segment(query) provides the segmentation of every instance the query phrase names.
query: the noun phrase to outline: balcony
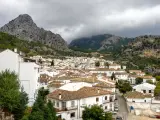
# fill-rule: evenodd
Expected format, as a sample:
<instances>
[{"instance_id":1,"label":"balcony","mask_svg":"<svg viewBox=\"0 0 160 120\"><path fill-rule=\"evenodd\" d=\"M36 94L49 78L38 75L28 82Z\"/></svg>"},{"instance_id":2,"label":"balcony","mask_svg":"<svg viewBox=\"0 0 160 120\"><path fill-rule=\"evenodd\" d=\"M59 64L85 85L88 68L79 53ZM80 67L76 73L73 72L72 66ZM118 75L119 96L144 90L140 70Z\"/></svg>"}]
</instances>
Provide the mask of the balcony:
<instances>
[{"instance_id":1,"label":"balcony","mask_svg":"<svg viewBox=\"0 0 160 120\"><path fill-rule=\"evenodd\" d=\"M75 110L79 107L77 106L74 106L70 107L64 107L56 109L56 112L66 111Z\"/></svg>"},{"instance_id":2,"label":"balcony","mask_svg":"<svg viewBox=\"0 0 160 120\"><path fill-rule=\"evenodd\" d=\"M112 99L108 100L104 100L103 103L103 104L113 102L115 101Z\"/></svg>"}]
</instances>

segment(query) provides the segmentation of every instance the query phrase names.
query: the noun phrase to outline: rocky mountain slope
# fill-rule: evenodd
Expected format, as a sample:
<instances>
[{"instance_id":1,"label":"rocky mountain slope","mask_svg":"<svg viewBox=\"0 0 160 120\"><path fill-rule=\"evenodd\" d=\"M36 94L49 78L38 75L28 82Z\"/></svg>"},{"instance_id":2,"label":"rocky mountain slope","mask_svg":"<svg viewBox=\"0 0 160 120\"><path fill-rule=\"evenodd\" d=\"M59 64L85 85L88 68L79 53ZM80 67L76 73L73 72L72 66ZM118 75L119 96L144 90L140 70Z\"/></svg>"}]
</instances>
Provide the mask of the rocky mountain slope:
<instances>
[{"instance_id":1,"label":"rocky mountain slope","mask_svg":"<svg viewBox=\"0 0 160 120\"><path fill-rule=\"evenodd\" d=\"M129 68L138 69L145 69L150 72L150 73L154 71L154 72L158 70L160 73L159 69L160 71L160 36L146 35L144 36L140 36L135 38L135 40L128 45L122 48L120 52L115 52L113 55L115 59L116 60L123 64L127 65Z\"/></svg>"},{"instance_id":2,"label":"rocky mountain slope","mask_svg":"<svg viewBox=\"0 0 160 120\"><path fill-rule=\"evenodd\" d=\"M119 49L125 45L129 44L128 43L133 41L135 39L129 38L125 38L117 36L116 36L109 34L102 34L104 35L99 35L86 38L81 38L74 40L70 43L69 47L73 49L85 50L94 51L115 51Z\"/></svg>"},{"instance_id":3,"label":"rocky mountain slope","mask_svg":"<svg viewBox=\"0 0 160 120\"><path fill-rule=\"evenodd\" d=\"M0 52L6 49L9 49L14 50L12 49L17 48L18 51L22 53L24 54L22 55L29 57L27 56L41 55L45 57L55 58L59 57L57 58L64 58L64 56L87 56L87 54L81 52L75 51L77 52L70 50L66 51L56 50L53 48L40 42L36 41L29 41L20 39L15 36L11 35L10 35L7 33L0 32Z\"/></svg>"},{"instance_id":4,"label":"rocky mountain slope","mask_svg":"<svg viewBox=\"0 0 160 120\"><path fill-rule=\"evenodd\" d=\"M42 28L37 27L37 26L29 15L25 14L21 15L18 16L18 17L11 21L7 24L0 28L0 31L3 32L13 35L14 35L20 39L30 41L37 41L49 46L57 50L64 51L69 50L67 44L64 40L59 34L55 34L50 31L47 31Z\"/></svg>"}]
</instances>

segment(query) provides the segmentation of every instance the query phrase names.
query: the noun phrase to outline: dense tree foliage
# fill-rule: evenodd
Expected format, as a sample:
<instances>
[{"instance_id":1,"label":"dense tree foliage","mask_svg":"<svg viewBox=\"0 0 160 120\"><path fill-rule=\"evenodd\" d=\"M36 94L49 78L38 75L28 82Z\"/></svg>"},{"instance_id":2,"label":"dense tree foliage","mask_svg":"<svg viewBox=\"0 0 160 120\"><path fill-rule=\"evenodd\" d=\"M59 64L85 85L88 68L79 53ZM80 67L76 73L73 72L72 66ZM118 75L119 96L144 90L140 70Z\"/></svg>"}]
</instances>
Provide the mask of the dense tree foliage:
<instances>
[{"instance_id":1,"label":"dense tree foliage","mask_svg":"<svg viewBox=\"0 0 160 120\"><path fill-rule=\"evenodd\" d=\"M100 66L100 62L98 61L96 61L95 64L96 67L99 67Z\"/></svg>"},{"instance_id":2,"label":"dense tree foliage","mask_svg":"<svg viewBox=\"0 0 160 120\"><path fill-rule=\"evenodd\" d=\"M41 120L54 120L58 119L56 117L56 113L54 107L53 109L53 105L51 101L47 102L46 100L46 96L49 92L50 91L43 89L45 88L41 88L38 93L38 95L34 104L32 108L32 111L28 118L30 119L28 120L38 120L36 119Z\"/></svg>"},{"instance_id":3,"label":"dense tree foliage","mask_svg":"<svg viewBox=\"0 0 160 120\"><path fill-rule=\"evenodd\" d=\"M160 99L160 80L156 85L156 87L154 91L154 96L159 99Z\"/></svg>"},{"instance_id":4,"label":"dense tree foliage","mask_svg":"<svg viewBox=\"0 0 160 120\"><path fill-rule=\"evenodd\" d=\"M113 73L112 72L111 79L111 80L115 80L116 78L115 74Z\"/></svg>"},{"instance_id":5,"label":"dense tree foliage","mask_svg":"<svg viewBox=\"0 0 160 120\"><path fill-rule=\"evenodd\" d=\"M112 114L110 113L104 112L104 110L99 106L96 105L92 106L90 107L92 108L86 107L85 108L82 115L83 120L112 120Z\"/></svg>"},{"instance_id":6,"label":"dense tree foliage","mask_svg":"<svg viewBox=\"0 0 160 120\"><path fill-rule=\"evenodd\" d=\"M129 91L132 91L132 88L129 82L121 80L119 80L117 84L117 86L120 92L124 94Z\"/></svg>"},{"instance_id":7,"label":"dense tree foliage","mask_svg":"<svg viewBox=\"0 0 160 120\"><path fill-rule=\"evenodd\" d=\"M76 52L71 50L65 51L61 51L53 49L53 48L36 41L37 42L33 41L29 41L18 39L17 37L10 35L6 33L0 32L0 50L8 49L12 49L16 48L20 51L21 51L27 55L27 56L42 55L47 55L62 56L60 55L67 56L87 56L87 54L80 52Z\"/></svg>"},{"instance_id":8,"label":"dense tree foliage","mask_svg":"<svg viewBox=\"0 0 160 120\"><path fill-rule=\"evenodd\" d=\"M54 66L54 60L51 61L51 66Z\"/></svg>"},{"instance_id":9,"label":"dense tree foliage","mask_svg":"<svg viewBox=\"0 0 160 120\"><path fill-rule=\"evenodd\" d=\"M156 76L156 80L159 81L160 81L160 76Z\"/></svg>"},{"instance_id":10,"label":"dense tree foliage","mask_svg":"<svg viewBox=\"0 0 160 120\"><path fill-rule=\"evenodd\" d=\"M11 113L14 114L15 120L19 120L23 117L24 113L25 110L27 106L28 100L27 94L23 91L23 88L20 92L20 87L17 75L13 72L11 72L7 70L5 71L0 73L0 103L1 108L6 110Z\"/></svg>"},{"instance_id":11,"label":"dense tree foliage","mask_svg":"<svg viewBox=\"0 0 160 120\"><path fill-rule=\"evenodd\" d=\"M143 78L139 77L135 79L136 83L137 84L141 84L143 82Z\"/></svg>"}]
</instances>

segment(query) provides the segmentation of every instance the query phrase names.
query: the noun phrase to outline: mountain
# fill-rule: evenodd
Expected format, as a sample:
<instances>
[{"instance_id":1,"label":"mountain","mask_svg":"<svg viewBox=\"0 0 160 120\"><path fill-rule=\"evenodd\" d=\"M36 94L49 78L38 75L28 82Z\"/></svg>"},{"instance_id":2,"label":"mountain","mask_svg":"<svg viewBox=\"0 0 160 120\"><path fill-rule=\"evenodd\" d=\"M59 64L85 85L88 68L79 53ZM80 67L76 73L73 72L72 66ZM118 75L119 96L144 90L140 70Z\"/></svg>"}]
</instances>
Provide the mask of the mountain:
<instances>
[{"instance_id":1,"label":"mountain","mask_svg":"<svg viewBox=\"0 0 160 120\"><path fill-rule=\"evenodd\" d=\"M3 32L13 35L19 38L20 39L30 41L37 41L49 46L57 50L65 51L69 49L68 48L67 44L64 40L59 34L55 34L50 31L47 31L42 28L37 27L37 26L29 15L25 14L21 14L23 15L20 15L16 18L13 20L12 20L7 24L0 28L0 31Z\"/></svg>"},{"instance_id":2,"label":"mountain","mask_svg":"<svg viewBox=\"0 0 160 120\"><path fill-rule=\"evenodd\" d=\"M114 59L123 64L127 65L129 67L127 68L136 69L147 69L150 73L157 70L160 72L159 69L160 71L160 36L148 35L143 35L145 36L140 36L135 38L135 40L128 45L122 48L120 52L115 52L113 55Z\"/></svg>"},{"instance_id":3,"label":"mountain","mask_svg":"<svg viewBox=\"0 0 160 120\"><path fill-rule=\"evenodd\" d=\"M128 43L133 41L135 39L131 38L126 38L113 35L109 34L104 34L102 35L98 35L90 37L82 38L77 39L72 41L69 46L72 49L76 50L80 50L85 51L83 50L90 51L106 51L110 52L115 51L121 49L121 47L122 47L128 44Z\"/></svg>"},{"instance_id":4,"label":"mountain","mask_svg":"<svg viewBox=\"0 0 160 120\"><path fill-rule=\"evenodd\" d=\"M40 42L36 41L29 41L20 39L15 36L11 35L10 35L7 33L0 32L0 51L2 51L6 49L9 49L14 50L12 49L17 48L18 51L21 51L22 54L23 52L23 56L27 56L28 58L28 56L41 55L45 57L48 56L52 58L55 57L53 58L57 57L60 58L64 58L64 56L87 56L87 54L81 52L75 51L77 52L70 50L66 51L62 51L56 50L53 48Z\"/></svg>"}]
</instances>

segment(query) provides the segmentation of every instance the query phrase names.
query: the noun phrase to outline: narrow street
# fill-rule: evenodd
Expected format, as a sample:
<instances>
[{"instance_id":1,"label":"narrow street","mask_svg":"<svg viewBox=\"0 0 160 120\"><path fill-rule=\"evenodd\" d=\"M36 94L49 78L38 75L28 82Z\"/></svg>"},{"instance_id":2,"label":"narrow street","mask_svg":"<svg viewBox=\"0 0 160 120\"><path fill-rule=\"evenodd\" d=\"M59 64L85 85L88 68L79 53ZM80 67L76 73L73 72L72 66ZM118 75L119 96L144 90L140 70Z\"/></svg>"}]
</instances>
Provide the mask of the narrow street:
<instances>
[{"instance_id":1,"label":"narrow street","mask_svg":"<svg viewBox=\"0 0 160 120\"><path fill-rule=\"evenodd\" d=\"M119 110L117 114L117 116L120 116L124 119L122 120L127 120L128 115L128 111L126 102L124 98L124 97L119 94L117 95L118 101L117 101L119 106Z\"/></svg>"}]
</instances>

